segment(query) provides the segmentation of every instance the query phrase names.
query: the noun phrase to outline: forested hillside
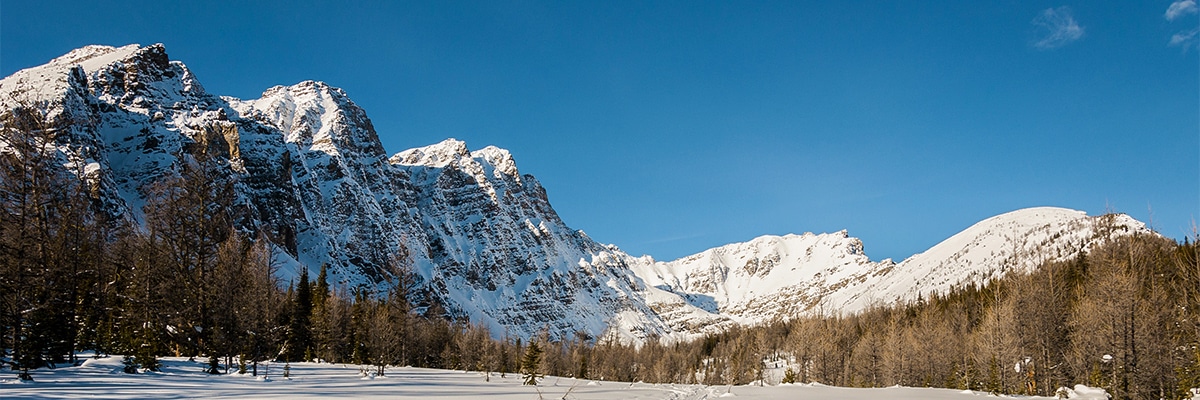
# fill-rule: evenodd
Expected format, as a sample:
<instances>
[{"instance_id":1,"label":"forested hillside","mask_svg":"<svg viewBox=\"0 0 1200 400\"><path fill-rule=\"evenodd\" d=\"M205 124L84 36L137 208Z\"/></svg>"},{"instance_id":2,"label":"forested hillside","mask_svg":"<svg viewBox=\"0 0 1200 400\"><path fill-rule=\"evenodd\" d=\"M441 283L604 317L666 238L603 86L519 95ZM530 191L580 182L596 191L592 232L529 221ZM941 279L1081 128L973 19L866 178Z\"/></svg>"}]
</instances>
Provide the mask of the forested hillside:
<instances>
[{"instance_id":1,"label":"forested hillside","mask_svg":"<svg viewBox=\"0 0 1200 400\"><path fill-rule=\"evenodd\" d=\"M564 346L557 357L573 359L572 363L550 364L552 374L574 374L571 365L589 365L588 377L627 381L699 383L721 385L761 382L767 384L813 382L839 386L884 387L893 385L981 390L995 393L1055 396L1059 388L1082 384L1103 388L1118 399L1190 398L1189 389L1200 386L1200 248L1195 242L1177 243L1159 236L1143 234L1119 238L1071 261L1046 263L1032 273L1014 273L981 286L960 287L906 304L882 304L860 313L840 316L836 311L753 327L739 327L692 342L674 343L650 342L638 348L603 339L582 351ZM771 377L767 370L786 368L782 377Z\"/></svg>"}]
</instances>

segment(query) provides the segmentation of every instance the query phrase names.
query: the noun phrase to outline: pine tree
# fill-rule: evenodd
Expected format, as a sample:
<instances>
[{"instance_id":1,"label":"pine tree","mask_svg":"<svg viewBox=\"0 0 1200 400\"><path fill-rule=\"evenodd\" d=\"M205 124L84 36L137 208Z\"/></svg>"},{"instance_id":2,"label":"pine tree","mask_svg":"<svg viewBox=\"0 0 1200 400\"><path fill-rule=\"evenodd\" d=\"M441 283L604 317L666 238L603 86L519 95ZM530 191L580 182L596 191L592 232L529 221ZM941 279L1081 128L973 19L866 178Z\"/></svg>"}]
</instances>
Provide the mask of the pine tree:
<instances>
[{"instance_id":1,"label":"pine tree","mask_svg":"<svg viewBox=\"0 0 1200 400\"><path fill-rule=\"evenodd\" d=\"M214 353L209 355L208 365L205 371L206 373L216 375L221 373L219 359Z\"/></svg>"},{"instance_id":2,"label":"pine tree","mask_svg":"<svg viewBox=\"0 0 1200 400\"><path fill-rule=\"evenodd\" d=\"M364 290L359 289L353 293L354 301L351 307L350 341L352 346L351 355L352 362L356 364L365 364L370 361L371 355L367 346L370 318L369 310L370 300Z\"/></svg>"},{"instance_id":3,"label":"pine tree","mask_svg":"<svg viewBox=\"0 0 1200 400\"><path fill-rule=\"evenodd\" d=\"M151 371L159 371L161 367L161 364L157 356L158 353L157 348L153 343L153 339L144 339L143 343L138 349L135 354L134 360L141 369ZM151 336L151 333L145 333L146 336Z\"/></svg>"},{"instance_id":4,"label":"pine tree","mask_svg":"<svg viewBox=\"0 0 1200 400\"><path fill-rule=\"evenodd\" d=\"M288 332L287 349L285 356L285 361L305 361L311 354L312 343L311 326L310 322L312 311L312 293L306 268L301 271L299 282L296 287L293 308L293 313Z\"/></svg>"},{"instance_id":5,"label":"pine tree","mask_svg":"<svg viewBox=\"0 0 1200 400\"><path fill-rule=\"evenodd\" d=\"M167 310L165 299L170 278L162 259L163 253L155 236L151 234L143 234L135 230L127 230L120 237L111 260L119 265L118 269L122 271L118 280L119 301L117 305L120 313L115 319L119 325L114 329L119 335L117 351L133 355L133 361L138 369L157 371L159 367L157 357L164 349L163 333Z\"/></svg>"},{"instance_id":6,"label":"pine tree","mask_svg":"<svg viewBox=\"0 0 1200 400\"><path fill-rule=\"evenodd\" d=\"M314 309L323 308L330 293L330 289L327 274L327 264L323 263L320 268L313 292L312 299Z\"/></svg>"},{"instance_id":7,"label":"pine tree","mask_svg":"<svg viewBox=\"0 0 1200 400\"><path fill-rule=\"evenodd\" d=\"M790 367L785 370L784 376L781 383L793 384L797 382L797 373Z\"/></svg>"},{"instance_id":8,"label":"pine tree","mask_svg":"<svg viewBox=\"0 0 1200 400\"><path fill-rule=\"evenodd\" d=\"M542 357L542 351L536 341L531 340L526 350L521 367L523 382L524 385L537 385L538 381L542 376L539 371Z\"/></svg>"},{"instance_id":9,"label":"pine tree","mask_svg":"<svg viewBox=\"0 0 1200 400\"><path fill-rule=\"evenodd\" d=\"M313 303L311 320L312 326L311 332L315 358L336 362L339 358L335 350L339 338L334 333L339 327L330 323L334 313L331 307L330 291L327 274L327 264L322 263L315 285L313 289Z\"/></svg>"},{"instance_id":10,"label":"pine tree","mask_svg":"<svg viewBox=\"0 0 1200 400\"><path fill-rule=\"evenodd\" d=\"M508 372L509 372L510 358L509 348L510 342L507 336L499 345L498 364L498 371L500 374L501 378L505 378Z\"/></svg>"},{"instance_id":11,"label":"pine tree","mask_svg":"<svg viewBox=\"0 0 1200 400\"><path fill-rule=\"evenodd\" d=\"M135 360L133 356L129 355L124 355L122 360L123 368L123 372L127 374L134 374L138 373L138 365Z\"/></svg>"}]
</instances>

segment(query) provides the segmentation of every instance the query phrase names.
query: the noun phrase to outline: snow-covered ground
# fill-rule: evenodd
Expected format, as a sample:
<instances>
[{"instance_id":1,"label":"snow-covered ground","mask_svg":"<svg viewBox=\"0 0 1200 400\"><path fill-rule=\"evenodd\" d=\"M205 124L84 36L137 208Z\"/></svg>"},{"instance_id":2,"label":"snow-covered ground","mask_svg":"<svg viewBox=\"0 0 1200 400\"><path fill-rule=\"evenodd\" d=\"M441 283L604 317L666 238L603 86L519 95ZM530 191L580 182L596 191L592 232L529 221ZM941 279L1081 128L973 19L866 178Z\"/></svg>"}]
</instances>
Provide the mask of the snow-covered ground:
<instances>
[{"instance_id":1,"label":"snow-covered ground","mask_svg":"<svg viewBox=\"0 0 1200 400\"><path fill-rule=\"evenodd\" d=\"M486 382L482 373L416 368L390 368L383 377L362 377L358 365L299 363L290 365L290 378L282 378L283 364L270 364L268 379L236 374L214 376L203 373L204 363L180 358L165 358L163 372L132 375L122 373L121 357L87 359L80 367L62 367L52 370L42 369L33 372L34 382L19 382L11 375L0 378L0 398L89 398L112 399L145 398L165 399L204 398L294 399L305 398L381 398L398 399L417 398L462 399L471 398L522 399L704 399L732 397L763 399L980 399L991 397L985 393L945 389L895 387L867 389L834 387L819 385L741 386L717 386L603 382L546 376L540 387L522 386L519 374L510 374L504 379L495 374ZM260 372L268 370L260 364Z\"/></svg>"}]
</instances>

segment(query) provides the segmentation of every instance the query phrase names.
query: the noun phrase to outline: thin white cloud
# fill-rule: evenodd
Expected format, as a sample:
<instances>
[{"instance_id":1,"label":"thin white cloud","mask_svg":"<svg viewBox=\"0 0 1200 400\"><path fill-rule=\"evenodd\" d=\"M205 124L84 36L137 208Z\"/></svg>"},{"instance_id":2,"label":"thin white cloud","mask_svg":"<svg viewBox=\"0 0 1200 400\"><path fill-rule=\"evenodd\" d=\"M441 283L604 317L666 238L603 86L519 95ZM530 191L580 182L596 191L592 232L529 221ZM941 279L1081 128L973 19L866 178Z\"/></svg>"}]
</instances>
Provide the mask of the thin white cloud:
<instances>
[{"instance_id":1,"label":"thin white cloud","mask_svg":"<svg viewBox=\"0 0 1200 400\"><path fill-rule=\"evenodd\" d=\"M1189 31L1182 31L1173 35L1170 40L1169 46L1180 46L1186 48L1197 39L1198 34L1200 34L1200 28L1196 28Z\"/></svg>"},{"instance_id":2,"label":"thin white cloud","mask_svg":"<svg viewBox=\"0 0 1200 400\"><path fill-rule=\"evenodd\" d=\"M1164 18L1169 21L1173 21L1184 16L1200 12L1196 0L1175 0L1168 8L1164 14ZM1198 37L1200 34L1200 27L1177 32L1169 39L1168 46L1178 46L1183 48L1185 52L1196 45Z\"/></svg>"},{"instance_id":3,"label":"thin white cloud","mask_svg":"<svg viewBox=\"0 0 1200 400\"><path fill-rule=\"evenodd\" d=\"M1032 45L1038 49L1045 50L1057 48L1081 39L1084 33L1084 28L1079 25L1073 17L1071 9L1065 6L1043 10L1032 22L1038 33L1037 39Z\"/></svg>"},{"instance_id":4,"label":"thin white cloud","mask_svg":"<svg viewBox=\"0 0 1200 400\"><path fill-rule=\"evenodd\" d=\"M1200 11L1195 0L1176 0L1169 6L1164 15L1165 19L1172 21L1180 17Z\"/></svg>"}]
</instances>

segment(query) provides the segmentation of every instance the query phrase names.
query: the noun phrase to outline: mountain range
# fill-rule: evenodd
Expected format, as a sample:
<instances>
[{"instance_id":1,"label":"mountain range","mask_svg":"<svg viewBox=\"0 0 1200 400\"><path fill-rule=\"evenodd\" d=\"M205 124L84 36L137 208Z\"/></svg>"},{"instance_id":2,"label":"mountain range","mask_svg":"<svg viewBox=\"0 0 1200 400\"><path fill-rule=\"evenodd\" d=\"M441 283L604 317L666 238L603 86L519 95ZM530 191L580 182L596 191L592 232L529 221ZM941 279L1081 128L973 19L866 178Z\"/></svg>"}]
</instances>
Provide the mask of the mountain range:
<instances>
[{"instance_id":1,"label":"mountain range","mask_svg":"<svg viewBox=\"0 0 1200 400\"><path fill-rule=\"evenodd\" d=\"M879 304L910 300L970 283L980 283L1013 271L1029 271L1046 261L1070 259L1107 239L1150 230L1142 223L1124 214L1089 216L1080 211L1048 207L1022 209L983 220L927 250L899 262L870 260L861 241L845 232L759 237L667 262L629 255L613 245L599 243L565 224L551 206L546 191L534 176L521 173L509 151L491 146L472 151L464 142L452 139L387 155L366 112L339 89L315 80L268 88L258 99L238 99L208 93L185 65L169 58L162 44L147 46L87 46L0 80L0 100L5 110L32 106L44 117L57 156L66 170L91 183L100 211L115 219L142 224L146 193L155 182L175 175L198 151L215 158L214 172L234 183L240 226L260 232L276 249L284 281L326 264L336 285L373 287L391 273L390 262L399 259L415 273L414 299L425 308L436 304L448 314L488 325L493 332L527 338L544 329L557 339L581 334L637 341L653 337L687 339L739 324L754 324L815 313L851 313Z\"/></svg>"}]
</instances>

